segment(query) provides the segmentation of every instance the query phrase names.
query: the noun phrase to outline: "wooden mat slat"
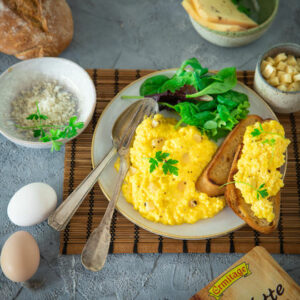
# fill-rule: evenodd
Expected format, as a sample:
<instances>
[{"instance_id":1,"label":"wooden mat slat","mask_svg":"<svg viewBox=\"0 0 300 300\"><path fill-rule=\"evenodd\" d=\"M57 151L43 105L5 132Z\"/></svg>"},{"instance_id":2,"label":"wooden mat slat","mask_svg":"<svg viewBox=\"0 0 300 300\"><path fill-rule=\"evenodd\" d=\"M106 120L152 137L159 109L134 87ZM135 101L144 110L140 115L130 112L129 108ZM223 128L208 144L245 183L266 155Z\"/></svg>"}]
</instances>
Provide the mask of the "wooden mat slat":
<instances>
[{"instance_id":1,"label":"wooden mat slat","mask_svg":"<svg viewBox=\"0 0 300 300\"><path fill-rule=\"evenodd\" d=\"M285 129L287 137L292 141L288 149L288 167L285 179L285 186L282 191L281 218L280 225L276 231L269 235L259 234L247 226L225 236L219 238L196 241L185 241L166 238L155 235L137 226L129 221L119 213L115 212L111 228L112 240L109 253L211 253L247 252L256 245L263 245L270 253L291 253L300 254L300 163L299 159L300 139L300 113L293 114L277 115ZM103 110L116 93L133 81L154 71L151 70L95 70L87 70L95 84L97 92L97 106L91 122L86 130L76 139L66 145L63 194L65 199L91 170L91 142L94 129ZM60 244L60 250L62 254L80 254L87 239L99 223L107 206L107 202L98 185L95 185L65 230L61 233ZM238 71L238 79L252 88L254 71Z\"/></svg>"}]
</instances>

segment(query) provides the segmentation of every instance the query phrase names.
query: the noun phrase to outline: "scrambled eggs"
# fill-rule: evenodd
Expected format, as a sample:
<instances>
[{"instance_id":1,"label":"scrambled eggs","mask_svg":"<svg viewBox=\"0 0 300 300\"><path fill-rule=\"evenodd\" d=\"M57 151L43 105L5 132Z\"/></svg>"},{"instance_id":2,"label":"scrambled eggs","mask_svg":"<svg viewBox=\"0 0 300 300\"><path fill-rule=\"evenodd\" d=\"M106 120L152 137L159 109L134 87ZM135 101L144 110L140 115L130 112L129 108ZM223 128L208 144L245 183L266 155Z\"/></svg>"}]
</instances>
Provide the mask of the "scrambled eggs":
<instances>
[{"instance_id":1,"label":"scrambled eggs","mask_svg":"<svg viewBox=\"0 0 300 300\"><path fill-rule=\"evenodd\" d=\"M201 219L212 217L222 210L225 206L224 197L210 197L206 194L197 192L195 187L195 183L198 177L211 159L217 148L216 144L212 142L195 127L190 126L175 128L176 120L174 119L166 118L159 114L156 114L153 119L147 118L138 126L132 146L130 149L130 162L131 166L123 184L122 189L123 194L127 201L144 217L149 220L166 224L173 225L185 223L193 223ZM150 173L149 166L149 158L153 158L158 151L165 153L169 153L169 159L177 160L178 176L169 173L164 174L161 164L154 171Z\"/></svg>"},{"instance_id":2,"label":"scrambled eggs","mask_svg":"<svg viewBox=\"0 0 300 300\"><path fill-rule=\"evenodd\" d=\"M242 154L238 162L238 171L234 177L236 187L240 190L246 203L250 204L254 215L259 218L264 218L270 223L275 217L272 203L269 198L276 195L283 186L282 176L278 168L284 164L285 160L284 154L290 141L284 137L284 128L276 121L272 120L262 123L258 122L252 126L248 126L244 136ZM256 193L259 188L266 189L268 196L262 197ZM251 133L257 128L257 134L255 137Z\"/></svg>"}]
</instances>

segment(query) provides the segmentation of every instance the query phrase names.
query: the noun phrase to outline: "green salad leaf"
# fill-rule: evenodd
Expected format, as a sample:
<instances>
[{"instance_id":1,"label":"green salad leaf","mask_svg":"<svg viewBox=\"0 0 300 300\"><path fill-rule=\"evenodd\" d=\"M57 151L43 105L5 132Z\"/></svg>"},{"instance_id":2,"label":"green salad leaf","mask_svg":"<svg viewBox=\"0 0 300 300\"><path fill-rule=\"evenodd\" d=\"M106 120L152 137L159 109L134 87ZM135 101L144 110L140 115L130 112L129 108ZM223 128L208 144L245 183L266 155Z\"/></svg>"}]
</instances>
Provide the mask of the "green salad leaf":
<instances>
[{"instance_id":1,"label":"green salad leaf","mask_svg":"<svg viewBox=\"0 0 300 300\"><path fill-rule=\"evenodd\" d=\"M196 58L192 58L183 62L181 66L177 71L176 74L177 76L181 76L184 74L186 74L186 72L185 68L189 66L193 68L196 73L200 76L201 76L207 73L208 71L208 69L207 68L203 68L200 63Z\"/></svg>"},{"instance_id":2,"label":"green salad leaf","mask_svg":"<svg viewBox=\"0 0 300 300\"><path fill-rule=\"evenodd\" d=\"M155 94L162 93L169 91L174 92L184 85L189 85L193 86L197 89L199 79L208 72L208 68L203 68L199 62L196 58L192 58L183 62L181 66L173 76L169 79L167 76L161 75L154 76L149 78L144 81L140 88L140 96L147 96ZM192 69L192 71L186 69L189 65Z\"/></svg>"},{"instance_id":3,"label":"green salad leaf","mask_svg":"<svg viewBox=\"0 0 300 300\"><path fill-rule=\"evenodd\" d=\"M195 78L194 77L192 73L186 73L186 74L182 76L178 76L175 74L172 78L167 81L160 87L159 92L162 93L168 91L175 92L178 88L183 86L186 85L194 85Z\"/></svg>"},{"instance_id":4,"label":"green salad leaf","mask_svg":"<svg viewBox=\"0 0 300 300\"><path fill-rule=\"evenodd\" d=\"M187 98L194 98L205 95L220 94L224 93L232 89L237 83L236 73L236 69L234 68L225 68L220 71L215 75L210 77L211 83L210 83L204 88L198 92L194 94L186 95Z\"/></svg>"},{"instance_id":5,"label":"green salad leaf","mask_svg":"<svg viewBox=\"0 0 300 300\"><path fill-rule=\"evenodd\" d=\"M164 83L170 79L167 76L163 75L158 75L156 76L151 77L144 81L140 88L140 94L141 96L145 96L159 93L159 90Z\"/></svg>"}]
</instances>

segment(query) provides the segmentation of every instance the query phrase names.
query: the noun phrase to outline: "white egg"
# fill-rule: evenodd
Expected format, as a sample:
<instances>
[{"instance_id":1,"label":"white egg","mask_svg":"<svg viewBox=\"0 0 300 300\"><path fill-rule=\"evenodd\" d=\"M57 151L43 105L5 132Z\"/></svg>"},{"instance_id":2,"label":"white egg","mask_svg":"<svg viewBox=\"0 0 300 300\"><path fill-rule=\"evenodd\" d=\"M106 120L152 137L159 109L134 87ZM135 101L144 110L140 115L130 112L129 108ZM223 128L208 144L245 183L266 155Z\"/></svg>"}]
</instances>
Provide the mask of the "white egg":
<instances>
[{"instance_id":1,"label":"white egg","mask_svg":"<svg viewBox=\"0 0 300 300\"><path fill-rule=\"evenodd\" d=\"M57 196L55 191L52 187L47 184L43 183L32 183L23 187L17 191L11 199L8 205L7 212L9 219L15 224L19 226L30 226L38 224L46 220L49 216L54 210L56 206L57 202Z\"/></svg>"}]
</instances>

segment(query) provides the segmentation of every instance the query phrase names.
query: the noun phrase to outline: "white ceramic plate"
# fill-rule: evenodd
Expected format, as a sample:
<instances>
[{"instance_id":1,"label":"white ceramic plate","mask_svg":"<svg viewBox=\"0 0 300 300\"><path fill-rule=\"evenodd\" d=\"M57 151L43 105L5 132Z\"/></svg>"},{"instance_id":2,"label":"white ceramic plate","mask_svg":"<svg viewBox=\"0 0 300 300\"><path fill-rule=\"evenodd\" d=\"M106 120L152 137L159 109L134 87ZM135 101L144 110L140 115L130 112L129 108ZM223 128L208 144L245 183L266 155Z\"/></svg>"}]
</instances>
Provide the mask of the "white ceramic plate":
<instances>
[{"instance_id":1,"label":"white ceramic plate","mask_svg":"<svg viewBox=\"0 0 300 300\"><path fill-rule=\"evenodd\" d=\"M213 218L198 221L194 224L186 224L171 226L152 222L144 218L134 209L132 205L127 202L121 193L117 206L117 209L128 219L139 226L151 232L167 237L181 239L199 239L215 237L224 235L237 229L244 225L244 221L235 215L231 209L227 207ZM139 95L139 90L140 86L145 79L155 75L162 74L170 77L174 74L176 69L169 69L156 72L143 77L135 81L123 89L119 94L115 96L103 112L99 120L93 136L92 151L92 158L93 168L108 152L112 148L111 133L113 125L118 116L132 103L137 100L122 100L121 95ZM239 82L234 90L247 94L250 102L250 114L256 114L264 118L270 118L278 120L276 116L268 105L252 90ZM114 167L115 162L117 157L115 157L109 165L104 170L99 179L99 184L105 196L110 200L114 188L116 184L117 173Z\"/></svg>"}]
</instances>

